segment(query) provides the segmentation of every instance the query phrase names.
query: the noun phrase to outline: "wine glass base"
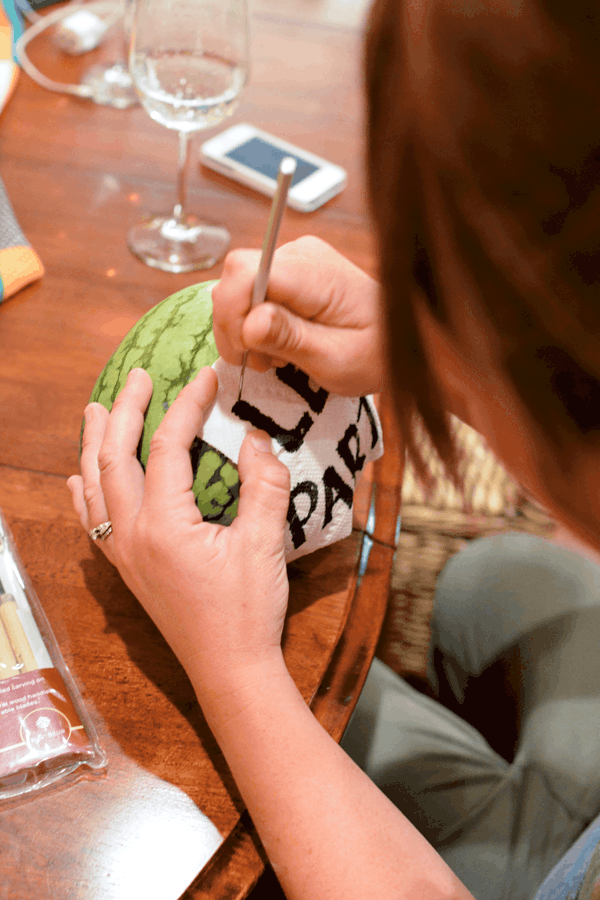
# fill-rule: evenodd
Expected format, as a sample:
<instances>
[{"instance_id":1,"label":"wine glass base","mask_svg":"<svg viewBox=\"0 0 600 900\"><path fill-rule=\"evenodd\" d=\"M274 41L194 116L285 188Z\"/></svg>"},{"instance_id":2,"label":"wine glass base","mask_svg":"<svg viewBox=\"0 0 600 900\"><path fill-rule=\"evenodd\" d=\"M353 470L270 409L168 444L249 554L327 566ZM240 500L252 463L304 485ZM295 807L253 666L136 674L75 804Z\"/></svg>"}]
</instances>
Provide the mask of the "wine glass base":
<instances>
[{"instance_id":1,"label":"wine glass base","mask_svg":"<svg viewBox=\"0 0 600 900\"><path fill-rule=\"evenodd\" d=\"M224 257L228 249L230 241L230 234L225 228L203 224L195 215L186 215L183 220L178 220L171 216L157 216L130 229L128 233L128 245L131 252L146 264L152 267L175 273L179 273L210 268Z\"/></svg>"},{"instance_id":2,"label":"wine glass base","mask_svg":"<svg viewBox=\"0 0 600 900\"><path fill-rule=\"evenodd\" d=\"M121 109L125 109L140 102L128 70L125 64L120 61L109 67L96 65L89 68L84 74L81 83L91 89L91 98L98 104L111 106Z\"/></svg>"}]
</instances>

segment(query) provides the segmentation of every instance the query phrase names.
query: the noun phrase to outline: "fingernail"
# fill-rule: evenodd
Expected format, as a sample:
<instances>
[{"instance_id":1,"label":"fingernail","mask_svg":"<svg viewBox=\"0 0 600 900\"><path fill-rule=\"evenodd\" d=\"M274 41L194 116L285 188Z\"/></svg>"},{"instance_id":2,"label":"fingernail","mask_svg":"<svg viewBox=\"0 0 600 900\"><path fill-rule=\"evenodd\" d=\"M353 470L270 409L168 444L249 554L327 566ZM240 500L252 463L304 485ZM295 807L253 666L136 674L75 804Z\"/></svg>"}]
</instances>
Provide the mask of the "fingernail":
<instances>
[{"instance_id":1,"label":"fingernail","mask_svg":"<svg viewBox=\"0 0 600 900\"><path fill-rule=\"evenodd\" d=\"M94 413L94 407L90 404L85 408L84 412L84 416L86 425L89 424L93 417Z\"/></svg>"},{"instance_id":2,"label":"fingernail","mask_svg":"<svg viewBox=\"0 0 600 900\"><path fill-rule=\"evenodd\" d=\"M272 453L272 448L270 439L267 436L260 432L256 432L251 435L251 440L255 449L261 452Z\"/></svg>"}]
</instances>

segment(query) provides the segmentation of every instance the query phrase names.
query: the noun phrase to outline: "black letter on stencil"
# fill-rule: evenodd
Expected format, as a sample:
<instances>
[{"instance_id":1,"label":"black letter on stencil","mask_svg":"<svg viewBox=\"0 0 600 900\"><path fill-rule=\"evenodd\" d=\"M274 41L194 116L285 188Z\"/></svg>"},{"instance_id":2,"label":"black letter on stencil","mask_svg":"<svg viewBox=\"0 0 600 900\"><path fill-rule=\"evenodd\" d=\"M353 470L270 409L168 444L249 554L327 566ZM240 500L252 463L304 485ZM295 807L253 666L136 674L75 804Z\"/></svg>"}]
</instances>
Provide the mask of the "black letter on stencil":
<instances>
[{"instance_id":1,"label":"black letter on stencil","mask_svg":"<svg viewBox=\"0 0 600 900\"><path fill-rule=\"evenodd\" d=\"M337 451L351 473L354 480L356 480L356 473L361 471L364 466L366 458L364 454L360 456L360 444L359 433L356 425L352 423L348 426L342 439L338 442ZM353 437L355 441L355 454L353 454L349 444Z\"/></svg>"},{"instance_id":2,"label":"black letter on stencil","mask_svg":"<svg viewBox=\"0 0 600 900\"><path fill-rule=\"evenodd\" d=\"M283 367L280 367L275 370L279 380L286 384L299 394L309 405L313 412L320 414L323 410L329 395L325 389L321 388L315 391L309 386L309 376L301 370L297 368L290 363Z\"/></svg>"},{"instance_id":3,"label":"black letter on stencil","mask_svg":"<svg viewBox=\"0 0 600 900\"><path fill-rule=\"evenodd\" d=\"M333 519L333 508L336 502L342 500L351 510L353 501L353 491L342 479L333 466L329 466L326 470L323 477L323 481L325 489L325 513L324 517L323 528Z\"/></svg>"},{"instance_id":4,"label":"black letter on stencil","mask_svg":"<svg viewBox=\"0 0 600 900\"><path fill-rule=\"evenodd\" d=\"M232 406L232 413L241 419L249 422L255 427L265 431L273 438L277 440L284 449L290 453L296 452L302 445L305 436L312 426L313 421L309 414L305 412L294 429L288 430L277 424L274 420L262 413L255 407L243 400L239 400Z\"/></svg>"},{"instance_id":5,"label":"black letter on stencil","mask_svg":"<svg viewBox=\"0 0 600 900\"><path fill-rule=\"evenodd\" d=\"M306 538L303 526L307 523L316 508L318 499L318 490L317 485L313 482L308 480L295 485L297 486L291 491L287 517L295 550L305 542ZM295 499L300 494L306 494L310 499L310 508L308 514L301 521L298 515L295 504Z\"/></svg>"},{"instance_id":6,"label":"black letter on stencil","mask_svg":"<svg viewBox=\"0 0 600 900\"><path fill-rule=\"evenodd\" d=\"M358 413L356 422L359 422L361 417L362 409L364 408L368 417L371 429L371 449L373 449L377 443L379 435L374 415L366 398L362 396L359 401Z\"/></svg>"}]
</instances>

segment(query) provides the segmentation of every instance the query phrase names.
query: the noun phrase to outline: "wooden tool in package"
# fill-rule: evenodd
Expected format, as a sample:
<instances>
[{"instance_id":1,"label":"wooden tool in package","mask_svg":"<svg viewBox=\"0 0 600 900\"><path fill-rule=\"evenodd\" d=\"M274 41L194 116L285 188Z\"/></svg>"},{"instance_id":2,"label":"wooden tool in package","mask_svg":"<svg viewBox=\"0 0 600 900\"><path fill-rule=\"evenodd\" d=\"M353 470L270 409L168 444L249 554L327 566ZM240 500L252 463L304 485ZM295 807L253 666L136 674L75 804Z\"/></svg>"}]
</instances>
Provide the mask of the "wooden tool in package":
<instances>
[{"instance_id":1,"label":"wooden tool in package","mask_svg":"<svg viewBox=\"0 0 600 900\"><path fill-rule=\"evenodd\" d=\"M0 798L18 796L84 773L102 769L107 764L93 725L85 709L79 692L63 660L47 619L19 558L10 532L0 512Z\"/></svg>"}]
</instances>

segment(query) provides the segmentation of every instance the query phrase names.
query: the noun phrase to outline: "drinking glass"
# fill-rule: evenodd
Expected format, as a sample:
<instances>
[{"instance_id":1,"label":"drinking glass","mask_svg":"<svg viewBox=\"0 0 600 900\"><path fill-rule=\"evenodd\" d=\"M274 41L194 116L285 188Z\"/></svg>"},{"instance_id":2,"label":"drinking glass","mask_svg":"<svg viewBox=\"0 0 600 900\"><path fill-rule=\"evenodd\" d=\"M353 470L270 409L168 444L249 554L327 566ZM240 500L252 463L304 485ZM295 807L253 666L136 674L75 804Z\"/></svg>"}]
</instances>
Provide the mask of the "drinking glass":
<instances>
[{"instance_id":1,"label":"drinking glass","mask_svg":"<svg viewBox=\"0 0 600 900\"><path fill-rule=\"evenodd\" d=\"M120 58L111 65L97 64L92 66L84 72L80 83L87 85L91 90L91 97L96 103L121 109L125 109L139 102L138 95L133 83L128 67L127 58L131 33L131 19L133 11L133 0L117 0L116 9L118 26L122 34L121 39L123 58Z\"/></svg>"},{"instance_id":2,"label":"drinking glass","mask_svg":"<svg viewBox=\"0 0 600 900\"><path fill-rule=\"evenodd\" d=\"M133 23L130 50L130 71L142 105L151 118L168 128L178 132L179 144L178 199L171 213L155 216L132 228L128 235L128 244L131 251L148 265L173 272L184 272L212 267L226 253L231 237L225 228L204 223L186 211L186 191L190 152L190 138L193 133L216 125L235 110L248 77L249 39L247 5L246 0L134 0Z\"/></svg>"}]
</instances>

